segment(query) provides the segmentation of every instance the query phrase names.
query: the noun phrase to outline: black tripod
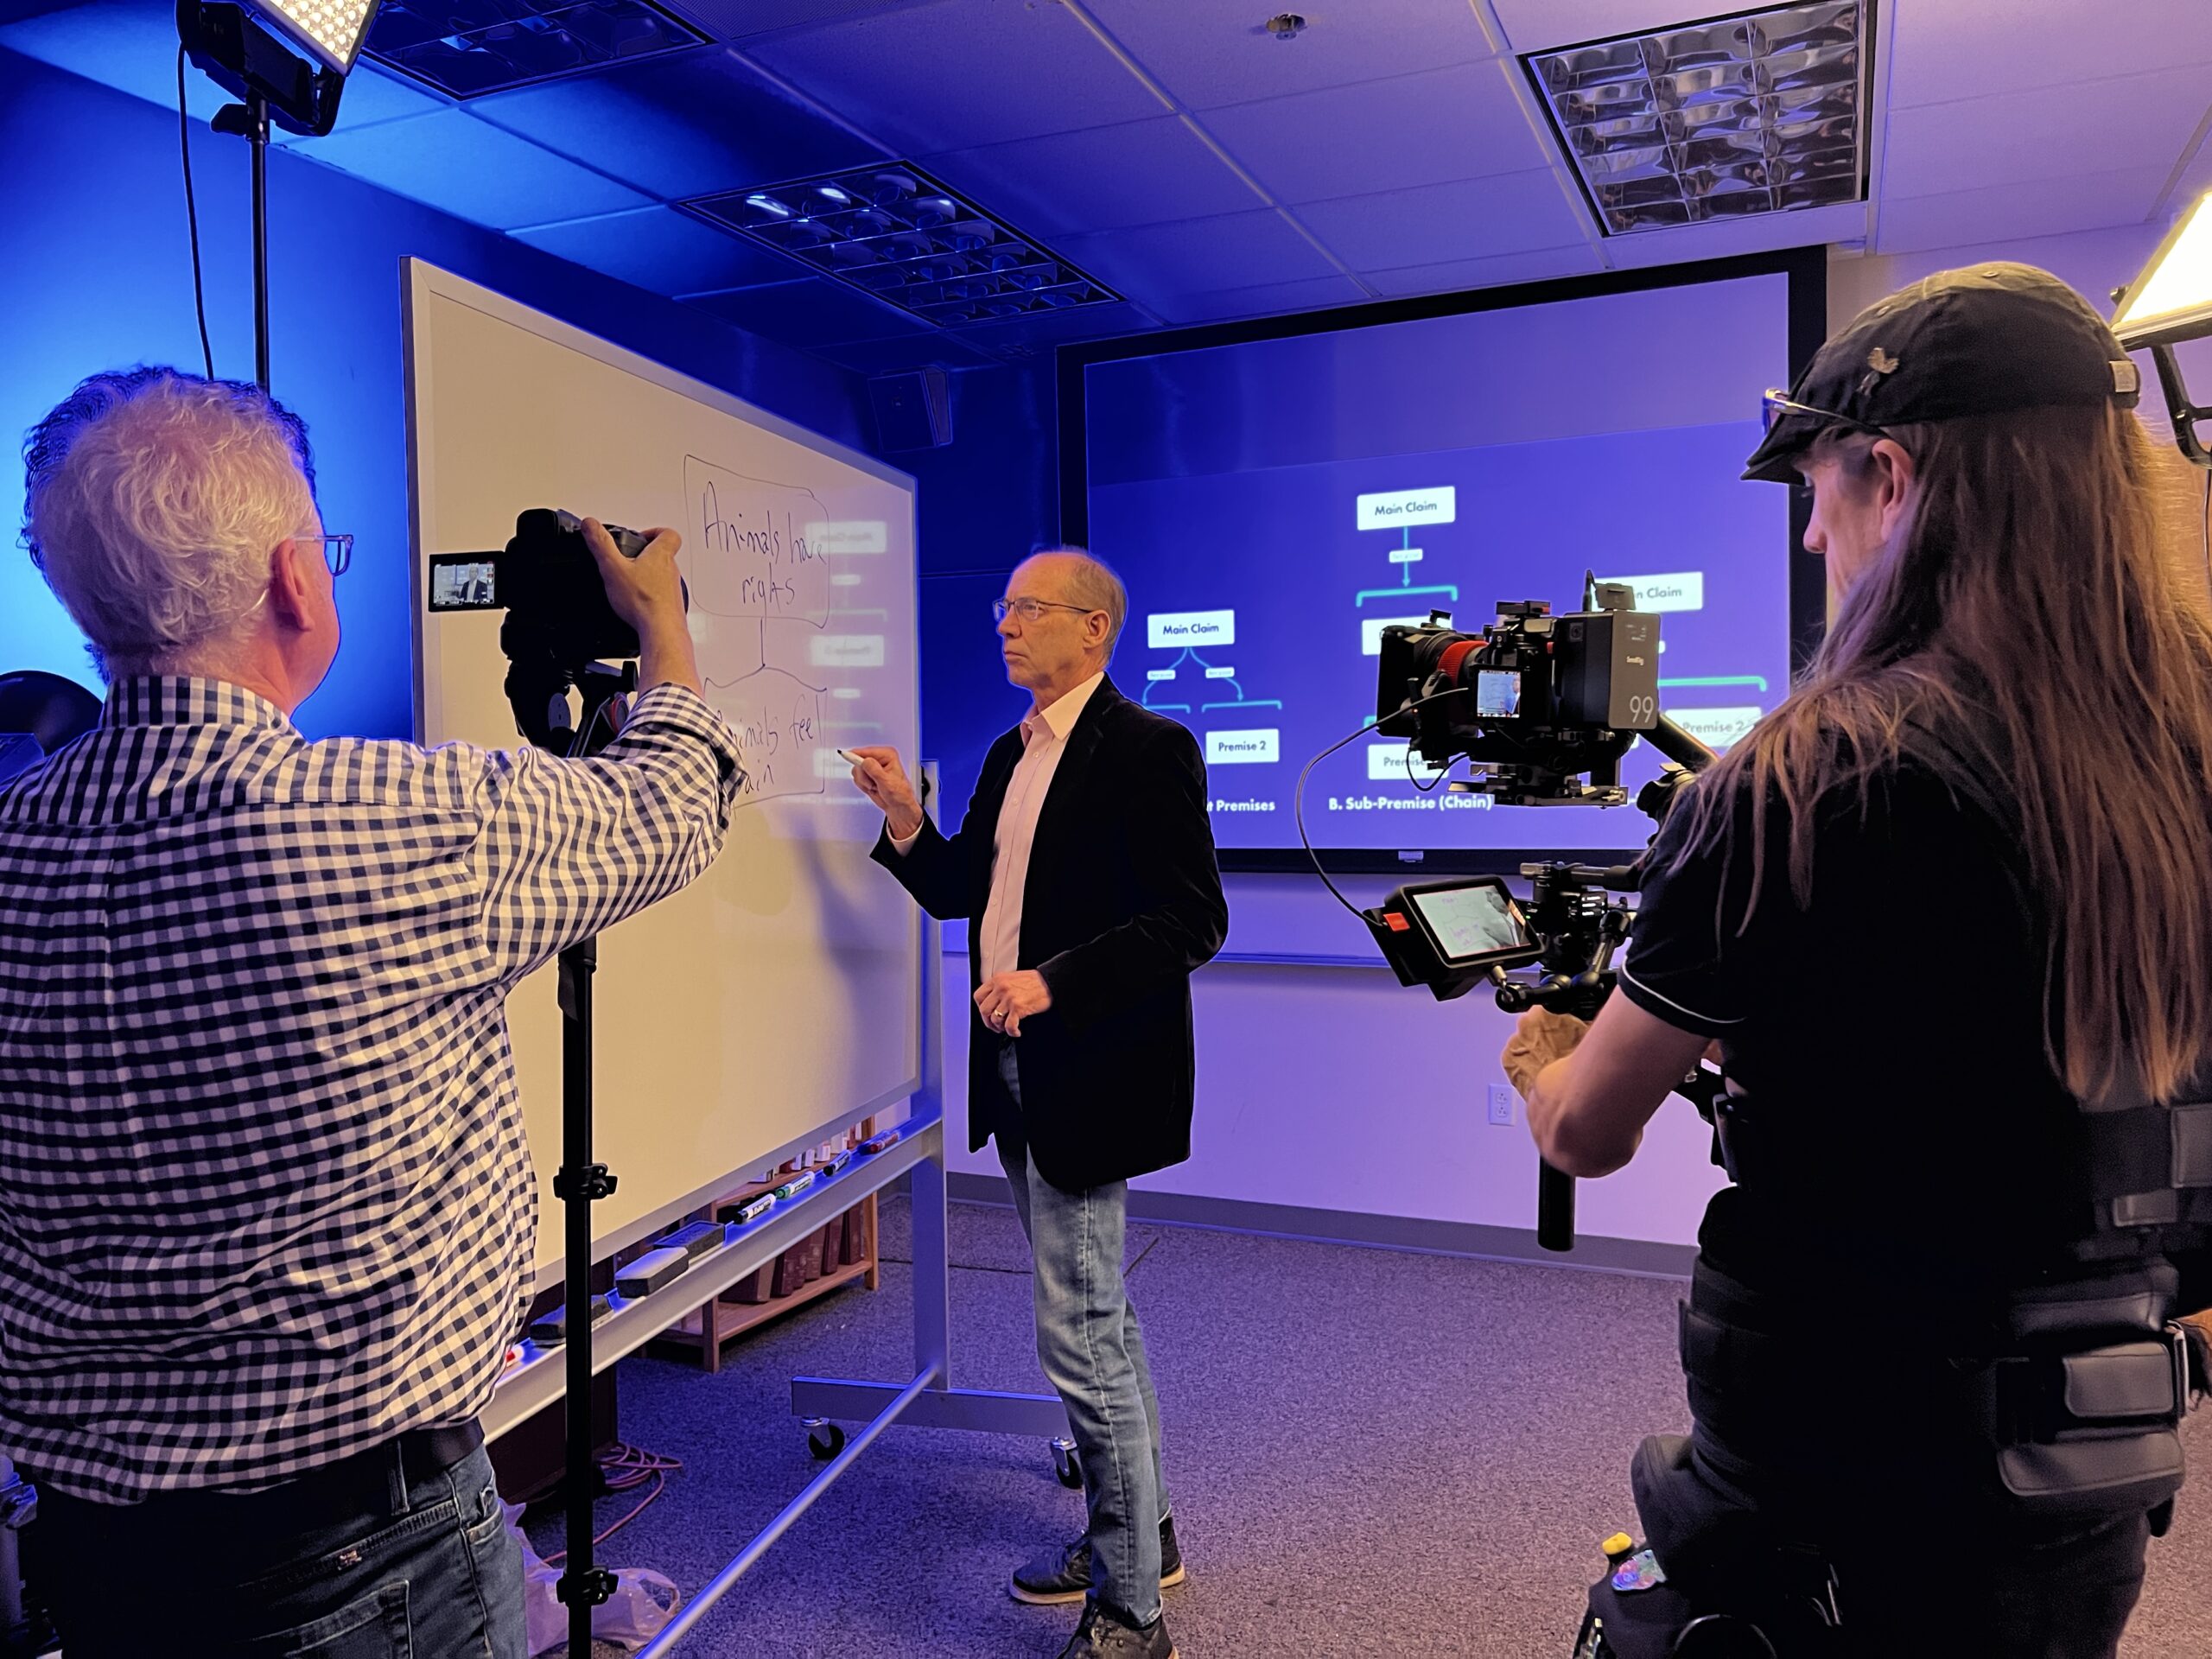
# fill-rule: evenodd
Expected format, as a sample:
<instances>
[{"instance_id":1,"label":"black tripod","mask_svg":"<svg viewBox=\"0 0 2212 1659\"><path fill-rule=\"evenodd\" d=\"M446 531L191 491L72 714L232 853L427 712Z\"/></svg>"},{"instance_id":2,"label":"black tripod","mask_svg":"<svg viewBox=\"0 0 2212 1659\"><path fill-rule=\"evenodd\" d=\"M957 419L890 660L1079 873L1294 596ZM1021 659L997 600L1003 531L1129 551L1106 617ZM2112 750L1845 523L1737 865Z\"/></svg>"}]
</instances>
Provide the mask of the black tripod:
<instances>
[{"instance_id":1,"label":"black tripod","mask_svg":"<svg viewBox=\"0 0 2212 1659\"><path fill-rule=\"evenodd\" d=\"M614 1193L618 1178L594 1158L593 979L598 962L595 936L569 945L556 958L563 1039L563 1154L553 1188L563 1208L566 1452L565 1462L566 1557L556 1592L569 1611L569 1654L581 1659L591 1651L592 1610L611 1599L617 1584L614 1573L594 1564L594 1505L599 1486L591 1421L593 1204ZM627 663L617 672L594 664L579 678L582 723L566 744L554 741L557 729L525 721L524 730L541 747L580 758L597 753L616 734L612 702L636 688L635 665ZM523 713L523 696L516 696L517 713Z\"/></svg>"}]
</instances>

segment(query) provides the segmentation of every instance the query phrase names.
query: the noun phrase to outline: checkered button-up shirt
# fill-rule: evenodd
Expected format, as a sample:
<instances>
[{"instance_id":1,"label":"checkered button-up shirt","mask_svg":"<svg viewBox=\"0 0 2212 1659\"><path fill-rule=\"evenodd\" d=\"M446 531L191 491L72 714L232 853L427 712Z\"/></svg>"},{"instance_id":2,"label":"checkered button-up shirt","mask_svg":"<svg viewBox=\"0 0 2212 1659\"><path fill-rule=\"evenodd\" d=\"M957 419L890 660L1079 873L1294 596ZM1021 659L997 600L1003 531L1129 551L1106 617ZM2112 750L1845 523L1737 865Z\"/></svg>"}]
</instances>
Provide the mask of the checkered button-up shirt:
<instances>
[{"instance_id":1,"label":"checkered button-up shirt","mask_svg":"<svg viewBox=\"0 0 2212 1659\"><path fill-rule=\"evenodd\" d=\"M683 886L720 850L741 769L730 728L696 694L664 685L640 696L622 735L595 760L353 739L306 742L277 708L231 683L147 677L117 683L99 729L0 791L0 1450L66 1493L117 1502L175 1487L249 1490L280 1482L411 1427L468 1420L488 1401L524 1305L537 1205L502 1007L511 988L558 951Z\"/></svg>"}]
</instances>

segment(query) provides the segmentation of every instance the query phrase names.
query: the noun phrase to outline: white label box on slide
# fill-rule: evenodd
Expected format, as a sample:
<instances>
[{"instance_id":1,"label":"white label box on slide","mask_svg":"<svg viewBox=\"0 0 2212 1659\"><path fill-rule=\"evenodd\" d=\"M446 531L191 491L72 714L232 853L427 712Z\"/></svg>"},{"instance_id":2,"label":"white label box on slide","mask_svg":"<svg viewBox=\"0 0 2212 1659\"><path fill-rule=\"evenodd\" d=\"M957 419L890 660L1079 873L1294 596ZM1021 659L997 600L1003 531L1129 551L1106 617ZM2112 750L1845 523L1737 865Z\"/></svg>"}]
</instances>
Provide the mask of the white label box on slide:
<instances>
[{"instance_id":1,"label":"white label box on slide","mask_svg":"<svg viewBox=\"0 0 2212 1659\"><path fill-rule=\"evenodd\" d=\"M1456 513L1456 486L1446 486L1431 489L1358 494L1356 499L1356 524L1360 530L1394 529L1455 522Z\"/></svg>"},{"instance_id":2,"label":"white label box on slide","mask_svg":"<svg viewBox=\"0 0 2212 1659\"><path fill-rule=\"evenodd\" d=\"M1682 612L1703 609L1703 572L1685 572L1656 575L1600 577L1601 582L1629 584L1634 592L1637 609L1649 613Z\"/></svg>"},{"instance_id":3,"label":"white label box on slide","mask_svg":"<svg viewBox=\"0 0 2212 1659\"><path fill-rule=\"evenodd\" d=\"M1235 614L1232 609L1183 613L1150 613L1147 617L1147 645L1153 648L1169 648L1227 645L1235 643Z\"/></svg>"},{"instance_id":4,"label":"white label box on slide","mask_svg":"<svg viewBox=\"0 0 2212 1659\"><path fill-rule=\"evenodd\" d=\"M1254 729L1210 731L1205 735L1205 760L1209 766L1249 763L1271 763L1281 760L1278 728L1257 728Z\"/></svg>"}]
</instances>

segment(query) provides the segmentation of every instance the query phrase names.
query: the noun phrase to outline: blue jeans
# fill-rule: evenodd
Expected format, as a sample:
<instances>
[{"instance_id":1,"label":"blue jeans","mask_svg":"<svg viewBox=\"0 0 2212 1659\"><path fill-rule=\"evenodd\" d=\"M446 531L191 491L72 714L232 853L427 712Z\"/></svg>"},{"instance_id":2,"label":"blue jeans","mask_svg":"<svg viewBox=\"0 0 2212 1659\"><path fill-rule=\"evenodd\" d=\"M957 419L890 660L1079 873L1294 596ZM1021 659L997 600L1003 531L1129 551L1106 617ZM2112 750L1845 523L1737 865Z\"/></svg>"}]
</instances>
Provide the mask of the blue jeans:
<instances>
[{"instance_id":1,"label":"blue jeans","mask_svg":"<svg viewBox=\"0 0 2212 1659\"><path fill-rule=\"evenodd\" d=\"M1039 1357L1046 1375L1065 1403L1085 1476L1094 1597L1143 1625L1160 1614L1160 1528L1169 1502L1160 1457L1160 1412L1137 1315L1128 1298L1123 1272L1128 1187L1122 1181L1071 1193L1050 1184L1030 1163L1026 1147L1002 1131L996 1136L999 1153L1034 1262L1033 1295ZM1015 1045L1001 1046L1000 1071L1017 1107L1020 1100Z\"/></svg>"},{"instance_id":2,"label":"blue jeans","mask_svg":"<svg viewBox=\"0 0 2212 1659\"><path fill-rule=\"evenodd\" d=\"M162 1493L134 1506L87 1503L41 1486L39 1516L26 1535L27 1574L45 1592L70 1659L142 1659L158 1653L239 1659L527 1659L521 1553L505 1527L489 1462L481 1446L446 1467L407 1468L392 1451L347 1459L340 1478L307 1479L251 1494Z\"/></svg>"}]
</instances>

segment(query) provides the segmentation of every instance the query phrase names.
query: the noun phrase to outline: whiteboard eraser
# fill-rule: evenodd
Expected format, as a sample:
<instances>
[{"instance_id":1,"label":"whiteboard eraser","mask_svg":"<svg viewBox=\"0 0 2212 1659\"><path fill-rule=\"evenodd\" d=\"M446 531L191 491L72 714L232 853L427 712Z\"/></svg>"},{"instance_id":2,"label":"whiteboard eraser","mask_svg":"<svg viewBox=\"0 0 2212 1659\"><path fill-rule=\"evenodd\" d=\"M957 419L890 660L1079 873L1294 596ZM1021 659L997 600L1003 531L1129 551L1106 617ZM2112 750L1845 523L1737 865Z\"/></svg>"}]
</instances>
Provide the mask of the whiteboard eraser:
<instances>
[{"instance_id":1,"label":"whiteboard eraser","mask_svg":"<svg viewBox=\"0 0 2212 1659\"><path fill-rule=\"evenodd\" d=\"M690 1258L681 1247L656 1249L619 1269L615 1287L625 1297L647 1295L674 1280L689 1268Z\"/></svg>"}]
</instances>

